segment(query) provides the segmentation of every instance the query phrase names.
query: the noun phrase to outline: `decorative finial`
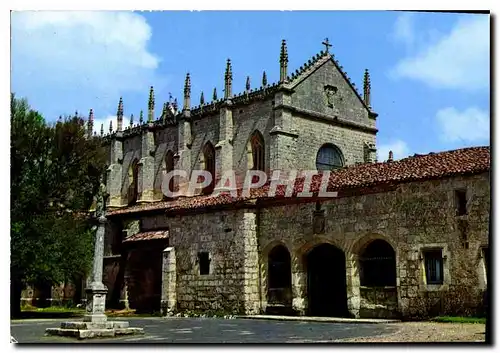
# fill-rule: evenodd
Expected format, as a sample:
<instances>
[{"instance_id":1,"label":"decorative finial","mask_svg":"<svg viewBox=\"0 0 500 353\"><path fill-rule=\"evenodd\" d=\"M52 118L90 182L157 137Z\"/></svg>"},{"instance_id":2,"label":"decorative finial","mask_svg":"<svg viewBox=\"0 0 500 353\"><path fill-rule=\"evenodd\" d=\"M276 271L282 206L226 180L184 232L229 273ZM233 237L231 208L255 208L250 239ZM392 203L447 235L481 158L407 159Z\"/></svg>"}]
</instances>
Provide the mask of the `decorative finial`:
<instances>
[{"instance_id":1,"label":"decorative finial","mask_svg":"<svg viewBox=\"0 0 500 353\"><path fill-rule=\"evenodd\" d=\"M92 135L94 123L94 116L93 109L90 109L89 114L88 124L87 128L88 132L87 130L88 137L91 137Z\"/></svg>"},{"instance_id":2,"label":"decorative finial","mask_svg":"<svg viewBox=\"0 0 500 353\"><path fill-rule=\"evenodd\" d=\"M100 135L103 136L104 134L104 124L103 123L101 124Z\"/></svg>"},{"instance_id":3,"label":"decorative finial","mask_svg":"<svg viewBox=\"0 0 500 353\"><path fill-rule=\"evenodd\" d=\"M328 38L324 38L326 39L321 43L325 46L326 50L325 48L325 53L329 53L329 47L333 47L332 46L329 41Z\"/></svg>"},{"instance_id":4,"label":"decorative finial","mask_svg":"<svg viewBox=\"0 0 500 353\"><path fill-rule=\"evenodd\" d=\"M246 91L250 91L250 86L251 88L250 83L250 78L251 77L247 76L246 83Z\"/></svg>"},{"instance_id":5,"label":"decorative finial","mask_svg":"<svg viewBox=\"0 0 500 353\"><path fill-rule=\"evenodd\" d=\"M117 111L117 131L122 131L123 127L123 100L121 96L120 98Z\"/></svg>"},{"instance_id":6,"label":"decorative finial","mask_svg":"<svg viewBox=\"0 0 500 353\"><path fill-rule=\"evenodd\" d=\"M202 107L205 103L204 94L202 90L200 97L200 104Z\"/></svg>"},{"instance_id":7,"label":"decorative finial","mask_svg":"<svg viewBox=\"0 0 500 353\"><path fill-rule=\"evenodd\" d=\"M184 101L183 110L190 110L190 104L191 82L189 71L186 75L184 89Z\"/></svg>"},{"instance_id":8,"label":"decorative finial","mask_svg":"<svg viewBox=\"0 0 500 353\"><path fill-rule=\"evenodd\" d=\"M177 98L175 98L173 103L172 105L174 109L175 112L179 111L178 110L178 105Z\"/></svg>"},{"instance_id":9,"label":"decorative finial","mask_svg":"<svg viewBox=\"0 0 500 353\"><path fill-rule=\"evenodd\" d=\"M143 123L143 110L140 111L139 122L141 126Z\"/></svg>"},{"instance_id":10,"label":"decorative finial","mask_svg":"<svg viewBox=\"0 0 500 353\"><path fill-rule=\"evenodd\" d=\"M225 75L225 84L224 97L225 99L229 99L232 95L232 70L231 61L228 57L227 61Z\"/></svg>"},{"instance_id":11,"label":"decorative finial","mask_svg":"<svg viewBox=\"0 0 500 353\"><path fill-rule=\"evenodd\" d=\"M131 113L130 120L130 126L132 129L134 119L134 115L132 114Z\"/></svg>"},{"instance_id":12,"label":"decorative finial","mask_svg":"<svg viewBox=\"0 0 500 353\"><path fill-rule=\"evenodd\" d=\"M148 122L152 122L154 118L155 100L154 93L154 89L152 85L150 88L150 89L148 105Z\"/></svg>"},{"instance_id":13,"label":"decorative finial","mask_svg":"<svg viewBox=\"0 0 500 353\"><path fill-rule=\"evenodd\" d=\"M281 83L285 82L286 78L289 75L287 74L288 56L287 49L286 40L283 39L282 41L280 53L280 83Z\"/></svg>"},{"instance_id":14,"label":"decorative finial","mask_svg":"<svg viewBox=\"0 0 500 353\"><path fill-rule=\"evenodd\" d=\"M111 119L109 129L109 133L111 134L113 130L112 121Z\"/></svg>"},{"instance_id":15,"label":"decorative finial","mask_svg":"<svg viewBox=\"0 0 500 353\"><path fill-rule=\"evenodd\" d=\"M217 95L217 91L216 87L214 87L213 94L212 100L213 99L215 101L218 99Z\"/></svg>"},{"instance_id":16,"label":"decorative finial","mask_svg":"<svg viewBox=\"0 0 500 353\"><path fill-rule=\"evenodd\" d=\"M388 162L392 162L393 160L393 152L391 151L389 151L389 155Z\"/></svg>"},{"instance_id":17,"label":"decorative finial","mask_svg":"<svg viewBox=\"0 0 500 353\"><path fill-rule=\"evenodd\" d=\"M262 82L262 86L265 87L266 87L268 83L267 80L267 76L265 71L263 71Z\"/></svg>"},{"instance_id":18,"label":"decorative finial","mask_svg":"<svg viewBox=\"0 0 500 353\"><path fill-rule=\"evenodd\" d=\"M364 94L363 99L365 103L369 108L371 103L370 99L371 91L371 86L370 75L368 69L365 69L364 77L363 88Z\"/></svg>"}]
</instances>

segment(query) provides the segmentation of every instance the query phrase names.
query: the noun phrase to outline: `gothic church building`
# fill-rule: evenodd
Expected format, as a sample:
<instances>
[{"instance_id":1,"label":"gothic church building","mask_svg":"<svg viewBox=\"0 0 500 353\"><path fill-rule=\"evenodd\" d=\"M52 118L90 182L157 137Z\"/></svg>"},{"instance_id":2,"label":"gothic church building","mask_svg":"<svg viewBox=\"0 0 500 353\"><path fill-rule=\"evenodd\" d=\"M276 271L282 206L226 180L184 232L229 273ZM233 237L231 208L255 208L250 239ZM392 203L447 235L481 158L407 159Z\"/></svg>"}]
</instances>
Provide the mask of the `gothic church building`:
<instances>
[{"instance_id":1,"label":"gothic church building","mask_svg":"<svg viewBox=\"0 0 500 353\"><path fill-rule=\"evenodd\" d=\"M365 71L362 94L358 90L330 51L327 39L326 50L312 57L293 73L288 70L287 43L281 42L279 82L269 84L264 71L260 87L252 88L248 78L244 93L232 94L232 64L228 59L225 70L223 98L214 90L211 102L201 98L198 106L191 105L191 76L186 76L182 108L173 102L164 103L159 116L152 86L146 117L141 112L139 124L124 124L124 106L120 99L116 128L103 138L109 151L107 218L104 282L108 289L108 306L127 306L138 311L161 311L166 314L187 311L220 311L245 314L280 313L296 315L352 317L403 317L434 310L450 312L460 307L480 308L487 283L490 194L490 147L476 147L409 157L399 161L376 162L377 115L371 107L370 74ZM257 190L246 197L223 193L213 197L215 182L189 197L167 198L162 191L162 176L173 169L210 171L216 182L226 170L234 170L238 178L250 170L260 170L270 175L275 171L305 170L332 171L327 189L338 192L336 198L319 198L317 183L311 186L312 197L271 197ZM305 185L299 178L292 195ZM174 178L170 187L178 187Z\"/></svg>"}]
</instances>

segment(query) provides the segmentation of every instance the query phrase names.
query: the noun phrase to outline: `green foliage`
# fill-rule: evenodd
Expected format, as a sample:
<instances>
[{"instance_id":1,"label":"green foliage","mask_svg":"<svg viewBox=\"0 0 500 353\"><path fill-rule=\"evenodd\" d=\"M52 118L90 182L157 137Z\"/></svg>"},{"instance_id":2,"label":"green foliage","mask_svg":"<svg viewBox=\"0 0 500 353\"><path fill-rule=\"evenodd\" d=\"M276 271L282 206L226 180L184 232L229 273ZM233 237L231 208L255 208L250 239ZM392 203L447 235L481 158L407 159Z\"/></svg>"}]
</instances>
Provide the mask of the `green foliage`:
<instances>
[{"instance_id":1,"label":"green foliage","mask_svg":"<svg viewBox=\"0 0 500 353\"><path fill-rule=\"evenodd\" d=\"M25 99L17 99L12 93L11 98L11 277L14 282L22 284L41 282L58 282L71 280L73 276L90 268L93 250L93 237L88 212L99 184L99 178L105 167L105 151L99 138L87 138L83 119L76 116L61 119L55 124L48 124L39 113L31 109Z\"/></svg>"},{"instance_id":2,"label":"green foliage","mask_svg":"<svg viewBox=\"0 0 500 353\"><path fill-rule=\"evenodd\" d=\"M436 317L431 320L436 322L455 323L476 323L485 324L486 322L486 318L468 317L463 317L443 316L438 316L440 317Z\"/></svg>"}]
</instances>

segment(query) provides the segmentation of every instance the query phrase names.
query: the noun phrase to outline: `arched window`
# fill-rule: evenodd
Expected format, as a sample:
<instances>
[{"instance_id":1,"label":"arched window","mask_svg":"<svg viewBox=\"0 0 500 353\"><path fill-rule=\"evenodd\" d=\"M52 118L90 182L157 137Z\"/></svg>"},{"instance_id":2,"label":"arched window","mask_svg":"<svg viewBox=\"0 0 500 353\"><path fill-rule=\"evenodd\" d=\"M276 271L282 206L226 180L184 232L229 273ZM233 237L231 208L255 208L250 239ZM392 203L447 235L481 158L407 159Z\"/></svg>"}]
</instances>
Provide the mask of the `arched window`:
<instances>
[{"instance_id":1,"label":"arched window","mask_svg":"<svg viewBox=\"0 0 500 353\"><path fill-rule=\"evenodd\" d=\"M250 142L252 157L252 170L256 170L265 171L265 155L264 140L262 135L259 131L255 131L250 138Z\"/></svg>"},{"instance_id":2,"label":"arched window","mask_svg":"<svg viewBox=\"0 0 500 353\"><path fill-rule=\"evenodd\" d=\"M173 153L170 149L166 154L165 158L164 167L164 172L163 177L165 177L167 173L173 171L174 167L174 155ZM169 182L169 190L174 193L174 178L172 177ZM168 198L164 195L163 194L163 199L167 199Z\"/></svg>"},{"instance_id":3,"label":"arched window","mask_svg":"<svg viewBox=\"0 0 500 353\"><path fill-rule=\"evenodd\" d=\"M335 145L329 144L324 144L319 150L317 154L316 161L316 167L318 171L331 170L337 169L343 167L344 163L343 157L341 152Z\"/></svg>"},{"instance_id":4,"label":"arched window","mask_svg":"<svg viewBox=\"0 0 500 353\"><path fill-rule=\"evenodd\" d=\"M212 176L212 179L210 185L209 185L203 189L203 194L209 194L213 191L215 183L215 150L213 146L210 142L207 142L204 147L203 149L204 163L204 170L209 172Z\"/></svg>"},{"instance_id":5,"label":"arched window","mask_svg":"<svg viewBox=\"0 0 500 353\"><path fill-rule=\"evenodd\" d=\"M132 205L136 203L137 202L138 194L138 171L139 167L137 158L130 164L128 172L129 185L128 194L128 205Z\"/></svg>"},{"instance_id":6,"label":"arched window","mask_svg":"<svg viewBox=\"0 0 500 353\"><path fill-rule=\"evenodd\" d=\"M270 252L268 256L268 304L289 304L292 298L291 295L291 257L286 247L282 245L276 245Z\"/></svg>"},{"instance_id":7,"label":"arched window","mask_svg":"<svg viewBox=\"0 0 500 353\"><path fill-rule=\"evenodd\" d=\"M396 285L396 265L395 252L390 244L383 240L377 239L368 244L368 245L361 254L359 259L360 267L360 282L361 286L375 287L394 286Z\"/></svg>"}]
</instances>

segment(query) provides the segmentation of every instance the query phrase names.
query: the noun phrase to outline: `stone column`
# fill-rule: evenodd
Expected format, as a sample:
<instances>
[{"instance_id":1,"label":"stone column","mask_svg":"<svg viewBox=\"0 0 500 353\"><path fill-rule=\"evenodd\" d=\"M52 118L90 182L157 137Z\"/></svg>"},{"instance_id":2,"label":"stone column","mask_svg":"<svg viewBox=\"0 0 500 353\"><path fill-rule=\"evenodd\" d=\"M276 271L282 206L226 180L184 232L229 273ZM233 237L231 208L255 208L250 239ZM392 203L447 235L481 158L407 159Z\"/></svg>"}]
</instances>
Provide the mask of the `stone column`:
<instances>
[{"instance_id":1,"label":"stone column","mask_svg":"<svg viewBox=\"0 0 500 353\"><path fill-rule=\"evenodd\" d=\"M307 285L306 281L307 279L307 275L304 271L304 267L300 260L300 255L292 254L291 264L292 272L292 293L293 297L292 302L292 308L300 315L305 315L307 307Z\"/></svg>"},{"instance_id":2,"label":"stone column","mask_svg":"<svg viewBox=\"0 0 500 353\"><path fill-rule=\"evenodd\" d=\"M259 263L257 243L257 226L258 228L256 212L247 209L243 214L240 226L237 228L243 238L244 274L244 303L245 313L250 315L259 313Z\"/></svg>"},{"instance_id":3,"label":"stone column","mask_svg":"<svg viewBox=\"0 0 500 353\"><path fill-rule=\"evenodd\" d=\"M101 323L106 322L107 319L105 313L105 305L107 289L102 282L103 268L104 239L105 231L106 217L102 214L98 219L99 224L96 233L94 254L92 276L92 281L89 288L86 288L87 301L86 310L83 320L84 322Z\"/></svg>"},{"instance_id":4,"label":"stone column","mask_svg":"<svg viewBox=\"0 0 500 353\"><path fill-rule=\"evenodd\" d=\"M231 106L232 106L231 100L228 100L220 110L219 121L219 142L215 145L216 153L216 174L215 179L218 180L224 172L232 170L233 166L233 118Z\"/></svg>"},{"instance_id":5,"label":"stone column","mask_svg":"<svg viewBox=\"0 0 500 353\"><path fill-rule=\"evenodd\" d=\"M360 286L359 271L357 271L357 256L353 254L346 252L346 274L347 296L347 304L348 310L354 318L359 318L360 306Z\"/></svg>"},{"instance_id":6,"label":"stone column","mask_svg":"<svg viewBox=\"0 0 500 353\"><path fill-rule=\"evenodd\" d=\"M140 167L138 176L140 189L139 189L138 202L154 202L154 186L155 164L154 157L153 157L155 150L154 133L152 129L154 124L149 123L141 137L141 158L139 162Z\"/></svg>"},{"instance_id":7,"label":"stone column","mask_svg":"<svg viewBox=\"0 0 500 353\"><path fill-rule=\"evenodd\" d=\"M181 116L178 125L178 144L177 149L178 151L176 155L174 155L174 169L186 171L188 176L187 180L179 180L177 176L174 179L174 188L179 187L179 190L184 190L187 186L191 172L192 167L191 162L191 146L192 140L190 112L189 110L185 110Z\"/></svg>"},{"instance_id":8,"label":"stone column","mask_svg":"<svg viewBox=\"0 0 500 353\"><path fill-rule=\"evenodd\" d=\"M177 306L176 285L176 256L174 247L167 247L163 252L162 277L161 307L162 315L167 315L172 313L176 310Z\"/></svg>"},{"instance_id":9,"label":"stone column","mask_svg":"<svg viewBox=\"0 0 500 353\"><path fill-rule=\"evenodd\" d=\"M110 165L107 171L107 192L109 195L107 203L107 207L120 207L124 202L122 195L122 165L123 161L122 138L122 132L117 132L115 138L114 136L111 142L110 157Z\"/></svg>"},{"instance_id":10,"label":"stone column","mask_svg":"<svg viewBox=\"0 0 500 353\"><path fill-rule=\"evenodd\" d=\"M270 154L270 171L279 170L283 172L287 172L296 168L296 142L298 134L293 125L293 117L289 107L291 103L291 96L285 91L279 92L275 95L275 103L273 108L274 122L274 126L270 132L271 137Z\"/></svg>"}]
</instances>

